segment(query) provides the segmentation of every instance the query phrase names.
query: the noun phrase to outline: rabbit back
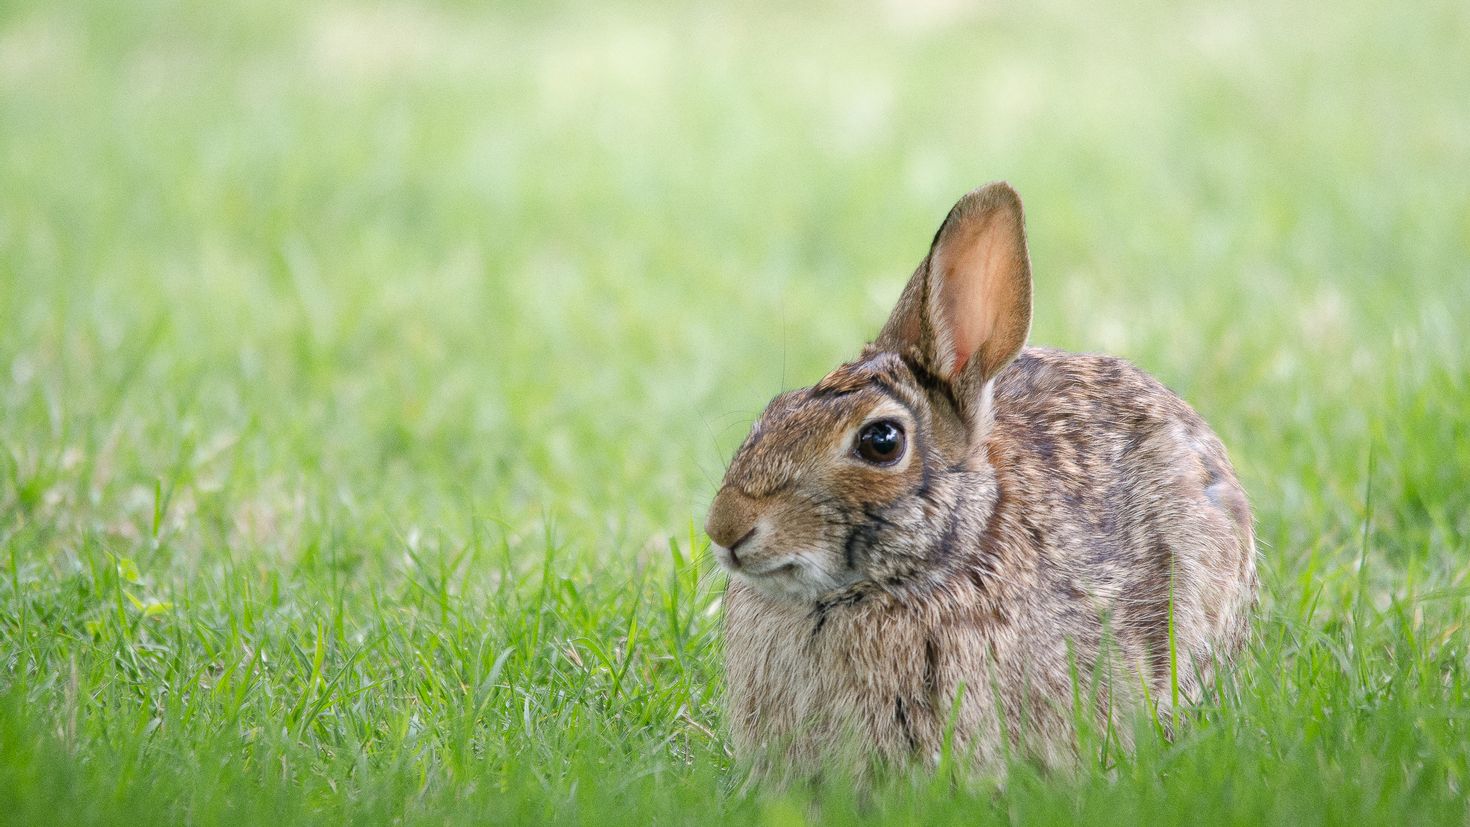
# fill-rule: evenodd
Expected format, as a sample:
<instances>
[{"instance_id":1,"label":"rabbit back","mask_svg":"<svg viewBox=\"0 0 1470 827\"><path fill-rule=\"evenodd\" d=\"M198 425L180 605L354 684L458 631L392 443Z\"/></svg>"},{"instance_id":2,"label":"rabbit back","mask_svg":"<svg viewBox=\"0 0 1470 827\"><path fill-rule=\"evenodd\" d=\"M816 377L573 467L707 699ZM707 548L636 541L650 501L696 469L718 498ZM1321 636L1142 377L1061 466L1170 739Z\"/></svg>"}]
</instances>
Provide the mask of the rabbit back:
<instances>
[{"instance_id":1,"label":"rabbit back","mask_svg":"<svg viewBox=\"0 0 1470 827\"><path fill-rule=\"evenodd\" d=\"M1190 406L1148 374L1119 358L1028 347L996 380L995 421L988 448L1001 490L993 517L999 547L1036 560L1037 589L1088 608L1086 624L1104 626L1122 650L1123 658L1146 678L1156 698L1168 698L1172 672L1189 698L1211 680L1216 662L1233 654L1243 642L1257 587L1252 517L1244 492L1218 438Z\"/></svg>"}]
</instances>

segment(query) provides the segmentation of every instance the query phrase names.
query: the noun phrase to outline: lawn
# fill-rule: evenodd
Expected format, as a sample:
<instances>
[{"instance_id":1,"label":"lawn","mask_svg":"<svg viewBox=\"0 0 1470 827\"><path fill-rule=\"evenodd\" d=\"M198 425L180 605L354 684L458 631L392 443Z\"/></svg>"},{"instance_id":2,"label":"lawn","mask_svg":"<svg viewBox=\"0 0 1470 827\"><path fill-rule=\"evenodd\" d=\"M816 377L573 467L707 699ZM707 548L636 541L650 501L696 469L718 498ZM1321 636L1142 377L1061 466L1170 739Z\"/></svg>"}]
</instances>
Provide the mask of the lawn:
<instances>
[{"instance_id":1,"label":"lawn","mask_svg":"<svg viewBox=\"0 0 1470 827\"><path fill-rule=\"evenodd\" d=\"M1470 818L1470 402L1470 5L1454 0L1413 3L978 3L559 5L99 2L0 5L0 823L793 823L858 817L924 823L1466 823ZM1018 764L1001 788L917 775L870 796L741 795L723 727L719 574L699 528L724 466L754 416L777 390L813 382L873 335L954 198L1003 177L1026 198L1036 285L1034 343L1127 356L1185 396L1220 432L1256 508L1264 589L1254 637L1226 702L1190 711L1194 724L1169 744L1145 729L1135 756L1086 748L1076 772L1048 775Z\"/></svg>"}]
</instances>

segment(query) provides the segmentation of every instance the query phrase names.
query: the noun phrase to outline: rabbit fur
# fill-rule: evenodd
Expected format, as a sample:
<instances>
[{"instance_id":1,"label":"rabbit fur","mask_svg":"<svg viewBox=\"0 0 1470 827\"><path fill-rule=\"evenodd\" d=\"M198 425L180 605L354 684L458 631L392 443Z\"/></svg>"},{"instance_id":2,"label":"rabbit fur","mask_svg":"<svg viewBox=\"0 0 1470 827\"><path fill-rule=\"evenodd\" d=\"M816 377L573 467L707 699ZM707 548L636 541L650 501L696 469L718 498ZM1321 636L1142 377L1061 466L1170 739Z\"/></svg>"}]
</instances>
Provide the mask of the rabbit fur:
<instances>
[{"instance_id":1,"label":"rabbit fur","mask_svg":"<svg viewBox=\"0 0 1470 827\"><path fill-rule=\"evenodd\" d=\"M1220 441L1191 407L1151 377L1121 359L1024 346L1031 319L1031 278L1020 198L1007 184L995 183L971 192L955 204L876 341L811 387L784 393L769 404L734 457L710 510L707 527L716 558L731 576L724 602L724 646L728 685L728 725L737 753L766 774L793 777L839 764L859 774L873 767L935 762L947 746L982 768L998 768L1011 753L1057 767L1074 759L1079 715L1129 746L1129 710L1145 710L1169 725L1174 680L1181 700L1196 701L1243 644L1257 589L1251 510ZM902 455L889 464L870 462L856 450L865 428L881 420L902 432Z\"/></svg>"}]
</instances>

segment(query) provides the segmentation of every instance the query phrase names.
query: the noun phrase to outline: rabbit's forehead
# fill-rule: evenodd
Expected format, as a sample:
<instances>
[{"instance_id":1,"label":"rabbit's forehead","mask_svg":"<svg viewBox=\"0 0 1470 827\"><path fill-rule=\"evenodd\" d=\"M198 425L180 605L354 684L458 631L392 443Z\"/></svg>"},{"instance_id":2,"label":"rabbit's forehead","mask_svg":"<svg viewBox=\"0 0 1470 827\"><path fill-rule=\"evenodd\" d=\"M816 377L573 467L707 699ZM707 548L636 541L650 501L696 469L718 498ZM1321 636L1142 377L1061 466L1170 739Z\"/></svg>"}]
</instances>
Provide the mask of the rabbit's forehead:
<instances>
[{"instance_id":1,"label":"rabbit's forehead","mask_svg":"<svg viewBox=\"0 0 1470 827\"><path fill-rule=\"evenodd\" d=\"M778 397L761 416L755 428L769 439L769 444L789 448L804 443L825 441L827 437L839 436L843 430L878 416L907 412L907 407L896 401L894 396L877 386L868 386L837 396L823 394L812 387Z\"/></svg>"},{"instance_id":2,"label":"rabbit's forehead","mask_svg":"<svg viewBox=\"0 0 1470 827\"><path fill-rule=\"evenodd\" d=\"M916 418L907 399L909 389L892 372L867 363L855 363L839 368L812 387L784 393L773 400L758 420L727 472L727 480L754 494L773 491L799 480L806 473L830 465L835 455L843 453L860 426L873 420L888 418L907 420Z\"/></svg>"},{"instance_id":3,"label":"rabbit's forehead","mask_svg":"<svg viewBox=\"0 0 1470 827\"><path fill-rule=\"evenodd\" d=\"M860 391L909 384L912 380L912 374L899 355L889 352L869 352L857 360L843 364L830 372L808 390L815 396L839 396Z\"/></svg>"},{"instance_id":4,"label":"rabbit's forehead","mask_svg":"<svg viewBox=\"0 0 1470 827\"><path fill-rule=\"evenodd\" d=\"M811 387L785 393L773 400L756 424L757 431L769 432L772 444L785 449L795 448L798 444L819 443L843 436L844 431L870 419L906 413L914 403L911 376L901 362L890 354L878 354L840 366Z\"/></svg>"},{"instance_id":5,"label":"rabbit's forehead","mask_svg":"<svg viewBox=\"0 0 1470 827\"><path fill-rule=\"evenodd\" d=\"M822 394L810 388L784 394L773 401L755 424L747 450L753 449L784 454L806 450L825 443L865 417L868 410L892 404L890 399L876 388L866 387L837 396Z\"/></svg>"}]
</instances>

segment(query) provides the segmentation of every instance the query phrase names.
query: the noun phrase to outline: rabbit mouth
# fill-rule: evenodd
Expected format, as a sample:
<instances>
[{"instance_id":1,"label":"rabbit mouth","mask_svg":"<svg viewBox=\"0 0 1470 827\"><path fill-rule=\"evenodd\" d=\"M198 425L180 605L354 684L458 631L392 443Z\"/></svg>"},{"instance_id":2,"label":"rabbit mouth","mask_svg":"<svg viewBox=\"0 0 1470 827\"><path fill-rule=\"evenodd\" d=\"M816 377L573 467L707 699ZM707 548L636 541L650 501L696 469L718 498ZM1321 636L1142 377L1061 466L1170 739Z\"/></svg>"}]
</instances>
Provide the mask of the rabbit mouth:
<instances>
[{"instance_id":1,"label":"rabbit mouth","mask_svg":"<svg viewBox=\"0 0 1470 827\"><path fill-rule=\"evenodd\" d=\"M788 576L796 576L803 567L799 561L790 556L783 555L770 560L752 561L748 557L738 557L721 548L716 554L720 563L731 575L743 577L753 580L765 578Z\"/></svg>"},{"instance_id":2,"label":"rabbit mouth","mask_svg":"<svg viewBox=\"0 0 1470 827\"><path fill-rule=\"evenodd\" d=\"M795 561L789 561L784 563L779 563L773 566L757 570L746 569L741 571L741 574L754 577L770 577L795 576L802 567Z\"/></svg>"},{"instance_id":3,"label":"rabbit mouth","mask_svg":"<svg viewBox=\"0 0 1470 827\"><path fill-rule=\"evenodd\" d=\"M800 551L781 555L769 561L752 562L736 566L725 565L730 575L755 590L773 599L803 601L815 600L823 594L850 584L850 580L836 574L827 566L823 566L812 551Z\"/></svg>"}]
</instances>

